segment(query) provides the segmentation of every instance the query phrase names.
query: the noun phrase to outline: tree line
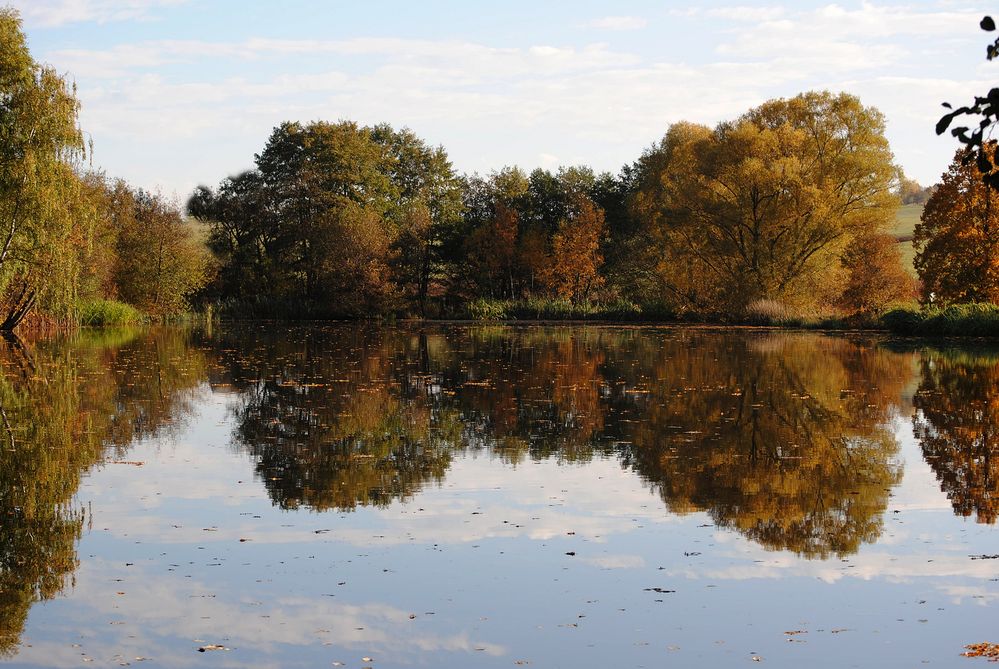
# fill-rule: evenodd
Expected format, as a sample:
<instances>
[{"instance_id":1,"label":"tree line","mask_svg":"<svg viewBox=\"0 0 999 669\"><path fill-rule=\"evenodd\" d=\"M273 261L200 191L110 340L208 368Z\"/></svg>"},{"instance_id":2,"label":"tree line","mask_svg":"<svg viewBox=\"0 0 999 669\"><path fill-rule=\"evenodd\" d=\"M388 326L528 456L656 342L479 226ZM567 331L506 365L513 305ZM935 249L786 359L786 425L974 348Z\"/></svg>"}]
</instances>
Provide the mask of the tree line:
<instances>
[{"instance_id":1,"label":"tree line","mask_svg":"<svg viewBox=\"0 0 999 669\"><path fill-rule=\"evenodd\" d=\"M342 122L283 123L274 130L249 171L223 180L217 188L199 187L187 204L188 213L206 224L218 272L202 296L235 311L279 314L290 305L301 313L327 317L396 313L425 316L459 315L474 300L559 300L576 303L651 305L664 314L712 317L739 316L759 303L776 302L796 310L862 312L912 297L914 289L890 233L902 188L901 175L885 138L883 116L851 95L816 92L768 102L714 128L690 123L673 124L662 139L616 175L581 166L528 172L509 166L484 176L457 174L442 147L433 147L407 129Z\"/></svg>"}]
</instances>

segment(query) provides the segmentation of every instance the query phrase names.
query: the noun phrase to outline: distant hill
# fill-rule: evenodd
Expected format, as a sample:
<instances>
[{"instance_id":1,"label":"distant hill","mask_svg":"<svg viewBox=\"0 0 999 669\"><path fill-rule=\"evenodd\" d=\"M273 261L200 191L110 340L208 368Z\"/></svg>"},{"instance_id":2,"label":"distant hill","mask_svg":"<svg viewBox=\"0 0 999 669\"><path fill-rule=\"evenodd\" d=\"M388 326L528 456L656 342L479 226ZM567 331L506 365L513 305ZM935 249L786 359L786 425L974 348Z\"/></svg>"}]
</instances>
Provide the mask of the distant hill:
<instances>
[{"instance_id":1,"label":"distant hill","mask_svg":"<svg viewBox=\"0 0 999 669\"><path fill-rule=\"evenodd\" d=\"M896 214L896 224L891 232L896 238L901 246L902 251L903 263L909 272L914 276L916 275L913 263L915 253L912 244L912 238L915 226L918 222L923 210L923 204L908 204L900 207Z\"/></svg>"}]
</instances>

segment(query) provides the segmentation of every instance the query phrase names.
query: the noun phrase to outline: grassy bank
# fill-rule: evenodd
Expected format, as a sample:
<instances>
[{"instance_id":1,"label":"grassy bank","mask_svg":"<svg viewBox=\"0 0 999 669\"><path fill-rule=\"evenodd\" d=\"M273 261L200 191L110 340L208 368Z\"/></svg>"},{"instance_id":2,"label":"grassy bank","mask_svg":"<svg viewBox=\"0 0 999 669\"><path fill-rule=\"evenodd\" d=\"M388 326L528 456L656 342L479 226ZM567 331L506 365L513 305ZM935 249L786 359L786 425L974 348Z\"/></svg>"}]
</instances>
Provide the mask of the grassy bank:
<instances>
[{"instance_id":1,"label":"grassy bank","mask_svg":"<svg viewBox=\"0 0 999 669\"><path fill-rule=\"evenodd\" d=\"M885 313L880 319L880 324L892 333L904 335L933 336L999 337L999 306L993 304L973 303L969 304L952 305L944 308L936 307L927 307L920 309L912 307L895 308Z\"/></svg>"}]
</instances>

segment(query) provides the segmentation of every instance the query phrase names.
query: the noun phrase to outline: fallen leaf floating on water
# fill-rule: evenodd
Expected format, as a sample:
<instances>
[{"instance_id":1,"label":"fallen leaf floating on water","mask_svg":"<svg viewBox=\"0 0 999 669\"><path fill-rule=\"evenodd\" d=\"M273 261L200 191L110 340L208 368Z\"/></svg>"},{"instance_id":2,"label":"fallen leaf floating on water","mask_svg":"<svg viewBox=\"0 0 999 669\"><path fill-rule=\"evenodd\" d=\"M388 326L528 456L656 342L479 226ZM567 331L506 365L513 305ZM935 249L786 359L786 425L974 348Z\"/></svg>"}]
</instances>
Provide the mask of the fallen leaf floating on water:
<instances>
[{"instance_id":1,"label":"fallen leaf floating on water","mask_svg":"<svg viewBox=\"0 0 999 669\"><path fill-rule=\"evenodd\" d=\"M203 653L209 651L226 651L231 650L223 645L215 644L207 644L209 645L202 646L197 649L198 651Z\"/></svg>"},{"instance_id":2,"label":"fallen leaf floating on water","mask_svg":"<svg viewBox=\"0 0 999 669\"><path fill-rule=\"evenodd\" d=\"M999 644L984 642L983 643L971 644L964 646L968 650L960 655L965 657L985 657L991 662L999 662Z\"/></svg>"}]
</instances>

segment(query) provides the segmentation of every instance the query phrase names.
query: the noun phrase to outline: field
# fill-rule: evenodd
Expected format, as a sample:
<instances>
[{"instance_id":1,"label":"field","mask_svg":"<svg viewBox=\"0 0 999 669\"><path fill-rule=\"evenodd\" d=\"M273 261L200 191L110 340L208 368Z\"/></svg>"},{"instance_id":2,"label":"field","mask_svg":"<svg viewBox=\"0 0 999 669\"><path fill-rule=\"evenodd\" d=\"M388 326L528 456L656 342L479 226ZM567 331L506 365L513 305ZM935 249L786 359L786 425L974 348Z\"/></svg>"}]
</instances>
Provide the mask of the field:
<instances>
[{"instance_id":1,"label":"field","mask_svg":"<svg viewBox=\"0 0 999 669\"><path fill-rule=\"evenodd\" d=\"M915 225L917 224L922 213L923 205L919 204L902 205L898 210L896 216L896 224L892 232L901 246L903 263L909 272L915 276L915 271L913 263L914 257L914 249L911 241Z\"/></svg>"}]
</instances>

